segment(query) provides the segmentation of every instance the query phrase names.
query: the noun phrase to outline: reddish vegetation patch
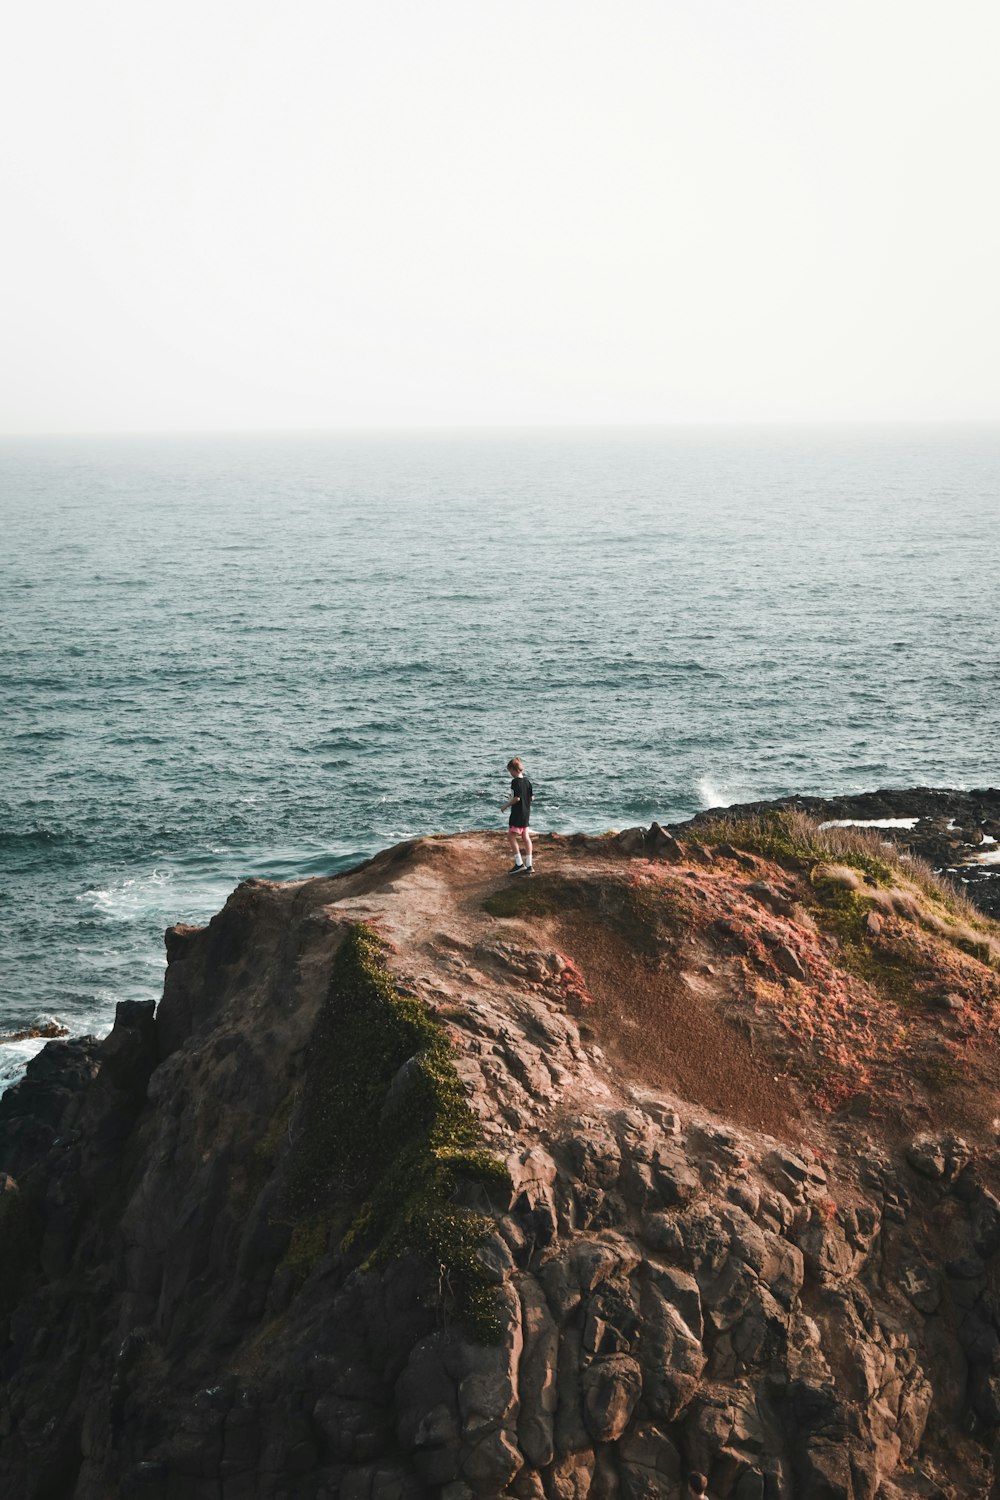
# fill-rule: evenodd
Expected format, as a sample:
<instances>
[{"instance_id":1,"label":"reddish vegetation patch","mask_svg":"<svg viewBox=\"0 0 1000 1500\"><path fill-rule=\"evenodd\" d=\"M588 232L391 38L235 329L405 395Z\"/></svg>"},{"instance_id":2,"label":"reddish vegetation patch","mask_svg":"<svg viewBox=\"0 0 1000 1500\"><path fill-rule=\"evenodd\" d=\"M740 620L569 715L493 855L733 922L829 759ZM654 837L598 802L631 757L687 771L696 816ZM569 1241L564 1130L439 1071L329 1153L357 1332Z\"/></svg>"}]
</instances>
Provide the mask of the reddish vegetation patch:
<instances>
[{"instance_id":1,"label":"reddish vegetation patch","mask_svg":"<svg viewBox=\"0 0 1000 1500\"><path fill-rule=\"evenodd\" d=\"M573 1004L590 1005L594 1003L583 976L576 963L565 954L558 955L564 966L560 972L559 981L566 1002L572 1008Z\"/></svg>"}]
</instances>

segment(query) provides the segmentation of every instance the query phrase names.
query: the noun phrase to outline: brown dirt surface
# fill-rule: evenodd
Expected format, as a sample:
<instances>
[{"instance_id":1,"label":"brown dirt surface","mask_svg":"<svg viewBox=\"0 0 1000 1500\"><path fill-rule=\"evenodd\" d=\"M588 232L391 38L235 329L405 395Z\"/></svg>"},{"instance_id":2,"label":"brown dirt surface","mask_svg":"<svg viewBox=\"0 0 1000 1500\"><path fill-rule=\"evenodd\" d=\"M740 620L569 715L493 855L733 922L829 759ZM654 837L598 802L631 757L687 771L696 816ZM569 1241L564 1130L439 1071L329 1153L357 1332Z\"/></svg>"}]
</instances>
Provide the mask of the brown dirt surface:
<instances>
[{"instance_id":1,"label":"brown dirt surface","mask_svg":"<svg viewBox=\"0 0 1000 1500\"><path fill-rule=\"evenodd\" d=\"M578 960L595 1004L585 1019L598 1042L621 1072L653 1088L669 1092L733 1121L785 1139L801 1134L797 1092L791 1080L777 1077L755 1050L752 1031L739 1028L726 1014L724 990L709 978L690 971L659 970L635 956L620 937L592 923L572 919L561 924L565 950Z\"/></svg>"},{"instance_id":2,"label":"brown dirt surface","mask_svg":"<svg viewBox=\"0 0 1000 1500\"><path fill-rule=\"evenodd\" d=\"M614 837L543 835L536 840L537 877L507 877L508 853L503 835L477 833L412 840L329 882L334 905L344 914L374 923L406 972L419 973L433 1004L460 1001L462 985L444 971L453 957L499 941L529 951L555 950L574 967L544 993L560 995L621 1083L667 1093L727 1120L786 1139L821 1136L830 1120L864 1118L866 1129L888 1141L932 1124L992 1141L1000 1111L1000 974L942 931L931 911L922 925L919 893L909 892L910 916L894 915L884 890L872 895L882 923L878 937L849 940L806 870L792 870L761 856L672 862L625 857ZM784 896L784 916L762 903L751 888L761 880Z\"/></svg>"}]
</instances>

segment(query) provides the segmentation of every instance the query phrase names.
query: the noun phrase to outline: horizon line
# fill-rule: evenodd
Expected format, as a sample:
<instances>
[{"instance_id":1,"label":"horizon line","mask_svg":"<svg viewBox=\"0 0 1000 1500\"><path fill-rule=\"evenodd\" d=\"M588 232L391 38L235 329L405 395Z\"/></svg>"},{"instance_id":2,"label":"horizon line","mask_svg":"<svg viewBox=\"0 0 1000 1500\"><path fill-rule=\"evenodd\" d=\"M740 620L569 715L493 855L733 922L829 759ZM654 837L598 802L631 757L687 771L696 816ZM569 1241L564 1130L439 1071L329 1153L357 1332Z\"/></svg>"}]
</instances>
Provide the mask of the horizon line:
<instances>
[{"instance_id":1,"label":"horizon line","mask_svg":"<svg viewBox=\"0 0 1000 1500\"><path fill-rule=\"evenodd\" d=\"M788 430L978 428L1000 428L1000 415L994 417L886 418L868 417L768 419L703 418L680 421L561 421L459 422L369 422L319 426L253 426L84 428L0 430L0 441L128 438L267 437L324 436L359 434L462 434L516 432L675 432L722 430Z\"/></svg>"}]
</instances>

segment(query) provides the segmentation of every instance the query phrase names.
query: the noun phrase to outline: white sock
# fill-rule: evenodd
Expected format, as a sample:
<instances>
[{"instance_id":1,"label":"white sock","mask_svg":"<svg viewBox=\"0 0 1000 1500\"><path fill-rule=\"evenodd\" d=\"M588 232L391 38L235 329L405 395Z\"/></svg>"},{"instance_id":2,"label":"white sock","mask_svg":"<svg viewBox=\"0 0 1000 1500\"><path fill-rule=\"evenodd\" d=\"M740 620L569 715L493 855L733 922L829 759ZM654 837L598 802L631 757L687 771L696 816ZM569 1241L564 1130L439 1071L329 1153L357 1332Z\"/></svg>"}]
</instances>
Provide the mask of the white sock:
<instances>
[{"instance_id":1,"label":"white sock","mask_svg":"<svg viewBox=\"0 0 1000 1500\"><path fill-rule=\"evenodd\" d=\"M533 868L533 856L529 855L526 860L526 868Z\"/></svg>"},{"instance_id":2,"label":"white sock","mask_svg":"<svg viewBox=\"0 0 1000 1500\"><path fill-rule=\"evenodd\" d=\"M522 857L520 851L515 851L515 867L519 867L523 864Z\"/></svg>"}]
</instances>

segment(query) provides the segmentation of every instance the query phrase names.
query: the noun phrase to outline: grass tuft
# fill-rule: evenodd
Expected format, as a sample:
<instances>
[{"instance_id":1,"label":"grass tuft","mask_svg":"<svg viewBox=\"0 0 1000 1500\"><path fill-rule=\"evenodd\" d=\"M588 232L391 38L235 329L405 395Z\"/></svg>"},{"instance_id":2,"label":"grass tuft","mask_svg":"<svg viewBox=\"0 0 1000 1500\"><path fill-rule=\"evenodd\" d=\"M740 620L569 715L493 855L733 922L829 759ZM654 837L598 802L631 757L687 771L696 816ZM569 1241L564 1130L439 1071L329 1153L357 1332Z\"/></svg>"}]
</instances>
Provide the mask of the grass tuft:
<instances>
[{"instance_id":1,"label":"grass tuft","mask_svg":"<svg viewBox=\"0 0 1000 1500\"><path fill-rule=\"evenodd\" d=\"M774 811L763 814L739 818L724 817L699 825L696 830L700 840L710 846L727 842L740 849L780 863L822 862L833 861L847 865L869 875L883 886L892 885L894 876L883 843L874 831L845 828L821 829L815 820L802 813L794 811Z\"/></svg>"}]
</instances>

